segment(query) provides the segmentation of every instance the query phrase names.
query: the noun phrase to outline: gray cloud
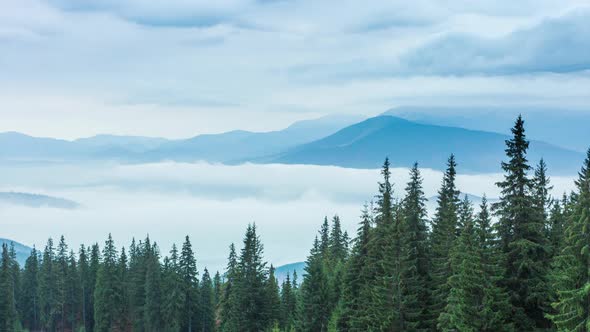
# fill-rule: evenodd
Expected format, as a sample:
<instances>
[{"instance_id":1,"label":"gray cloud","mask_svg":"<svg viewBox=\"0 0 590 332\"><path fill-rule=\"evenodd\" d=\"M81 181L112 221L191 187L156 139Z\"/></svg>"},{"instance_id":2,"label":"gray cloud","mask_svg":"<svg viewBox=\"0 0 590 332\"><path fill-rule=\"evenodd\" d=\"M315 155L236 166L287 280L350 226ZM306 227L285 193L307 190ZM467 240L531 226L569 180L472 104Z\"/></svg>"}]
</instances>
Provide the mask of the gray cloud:
<instances>
[{"instance_id":1,"label":"gray cloud","mask_svg":"<svg viewBox=\"0 0 590 332\"><path fill-rule=\"evenodd\" d=\"M400 60L403 72L410 75L422 74L435 75L455 75L478 74L505 75L541 72L565 73L586 70L590 69L590 9L582 9L567 14L563 16L544 20L534 27L518 30L502 38L483 38L462 33L452 33L411 51L402 56Z\"/></svg>"}]
</instances>

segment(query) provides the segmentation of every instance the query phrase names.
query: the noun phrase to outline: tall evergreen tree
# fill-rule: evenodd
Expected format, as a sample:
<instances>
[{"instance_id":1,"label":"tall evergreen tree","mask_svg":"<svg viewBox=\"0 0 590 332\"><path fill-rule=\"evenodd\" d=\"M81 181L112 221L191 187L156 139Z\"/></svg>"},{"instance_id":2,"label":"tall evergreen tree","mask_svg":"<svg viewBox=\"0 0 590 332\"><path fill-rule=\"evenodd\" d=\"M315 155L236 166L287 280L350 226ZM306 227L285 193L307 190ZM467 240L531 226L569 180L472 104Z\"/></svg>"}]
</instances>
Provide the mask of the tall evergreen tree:
<instances>
[{"instance_id":1,"label":"tall evergreen tree","mask_svg":"<svg viewBox=\"0 0 590 332\"><path fill-rule=\"evenodd\" d=\"M350 256L347 262L345 275L344 276L340 316L337 325L341 331L360 331L367 328L371 322L366 320L367 307L370 306L370 301L365 295L370 293L369 285L371 275L369 269L368 260L372 219L367 205L365 205L362 211L361 220Z\"/></svg>"},{"instance_id":2,"label":"tall evergreen tree","mask_svg":"<svg viewBox=\"0 0 590 332\"><path fill-rule=\"evenodd\" d=\"M112 331L116 325L116 321L118 312L117 303L119 303L120 290L119 276L118 278L117 250L111 235L109 234L108 238L105 242L105 246L103 250L103 261L99 268L94 295L94 319L95 323L94 330L99 332L106 331Z\"/></svg>"},{"instance_id":3,"label":"tall evergreen tree","mask_svg":"<svg viewBox=\"0 0 590 332\"><path fill-rule=\"evenodd\" d=\"M213 332L215 329L215 322L214 299L213 284L209 272L205 267L200 285L200 326L201 324L200 332Z\"/></svg>"},{"instance_id":4,"label":"tall evergreen tree","mask_svg":"<svg viewBox=\"0 0 590 332\"><path fill-rule=\"evenodd\" d=\"M291 331L295 326L295 317L297 305L296 295L292 287L291 279L289 274L287 274L286 278L282 284L281 289L280 326L282 331Z\"/></svg>"},{"instance_id":5,"label":"tall evergreen tree","mask_svg":"<svg viewBox=\"0 0 590 332\"><path fill-rule=\"evenodd\" d=\"M454 155L450 155L447 164L447 168L442 181L441 187L438 192L437 205L436 211L432 223L431 244L431 260L432 266L431 270L432 284L432 306L430 309L433 317L437 318L445 307L449 295L448 280L452 272L450 254L457 236L458 222L459 192L455 184L456 174L456 164Z\"/></svg>"},{"instance_id":6,"label":"tall evergreen tree","mask_svg":"<svg viewBox=\"0 0 590 332\"><path fill-rule=\"evenodd\" d=\"M27 259L25 263L22 280L21 311L21 318L23 323L23 327L29 330L40 330L40 313L38 293L39 291L39 259L37 250L33 248L30 255Z\"/></svg>"},{"instance_id":7,"label":"tall evergreen tree","mask_svg":"<svg viewBox=\"0 0 590 332\"><path fill-rule=\"evenodd\" d=\"M181 323L182 330L191 332L197 328L197 318L199 298L198 295L198 274L196 266L196 261L189 236L187 235L183 244L180 257L179 264L181 282L181 286L184 302L181 317L182 325Z\"/></svg>"},{"instance_id":8,"label":"tall evergreen tree","mask_svg":"<svg viewBox=\"0 0 590 332\"><path fill-rule=\"evenodd\" d=\"M237 300L237 283L239 276L239 270L236 250L233 242L230 246L230 251L225 276L225 282L223 286L223 295L221 301L221 308L220 312L221 322L221 330L225 332L233 331L239 328L239 310Z\"/></svg>"},{"instance_id":9,"label":"tall evergreen tree","mask_svg":"<svg viewBox=\"0 0 590 332\"><path fill-rule=\"evenodd\" d=\"M237 276L234 292L236 292L237 305L239 309L239 331L250 332L262 331L270 327L266 297L267 294L265 286L268 272L266 264L263 260L263 246L256 232L256 224L248 226L244 240L244 245L241 251L238 264L239 272Z\"/></svg>"},{"instance_id":10,"label":"tall evergreen tree","mask_svg":"<svg viewBox=\"0 0 590 332\"><path fill-rule=\"evenodd\" d=\"M5 243L2 244L2 251L0 265L0 331L14 331L17 325L18 318L17 316L14 283L12 272L12 261L10 257L8 245Z\"/></svg>"},{"instance_id":11,"label":"tall evergreen tree","mask_svg":"<svg viewBox=\"0 0 590 332\"><path fill-rule=\"evenodd\" d=\"M563 248L555 260L555 271L553 275L553 288L557 290L557 299L553 305L557 312L549 316L560 331L590 331L590 273L588 268L590 259L590 148L583 166L576 181L577 197L571 219L566 229Z\"/></svg>"},{"instance_id":12,"label":"tall evergreen tree","mask_svg":"<svg viewBox=\"0 0 590 332\"><path fill-rule=\"evenodd\" d=\"M410 180L407 185L403 205L403 223L401 227L401 251L399 268L401 296L400 303L400 330L429 330L433 328L434 323L426 308L431 305L428 285L430 281L428 252L425 199L422 187L422 178L416 162L410 172Z\"/></svg>"},{"instance_id":13,"label":"tall evergreen tree","mask_svg":"<svg viewBox=\"0 0 590 332\"><path fill-rule=\"evenodd\" d=\"M549 245L544 231L545 226L535 207L535 198L533 194L534 182L527 176L530 169L526 155L529 144L525 135L524 122L520 116L512 129L513 137L506 141L506 153L509 160L501 164L505 173L504 180L496 184L501 190L500 202L494 205L496 213L499 218L498 229L502 244L503 251L506 255L506 268L507 274L505 282L512 296L512 303L514 315L513 320L518 330L532 330L536 328L548 328L550 323L544 316L544 312L547 308L549 297L547 278L548 274L546 262L549 256Z\"/></svg>"},{"instance_id":14,"label":"tall evergreen tree","mask_svg":"<svg viewBox=\"0 0 590 332\"><path fill-rule=\"evenodd\" d=\"M278 326L281 314L281 302L278 282L275 276L275 268L271 265L269 269L269 275L266 284L266 296L268 315L268 320L271 326Z\"/></svg>"},{"instance_id":15,"label":"tall evergreen tree","mask_svg":"<svg viewBox=\"0 0 590 332\"><path fill-rule=\"evenodd\" d=\"M169 258L167 257L164 261L163 280L162 282L164 294L163 293L162 313L165 331L179 331L181 324L181 314L183 310L184 300L184 293L182 290L182 282L180 275L178 251L175 243L172 247Z\"/></svg>"},{"instance_id":16,"label":"tall evergreen tree","mask_svg":"<svg viewBox=\"0 0 590 332\"><path fill-rule=\"evenodd\" d=\"M55 262L55 251L52 240L50 237L44 250L41 268L40 271L39 288L40 316L43 328L50 331L55 331L58 326L58 317L56 314L60 311L57 293L57 280Z\"/></svg>"},{"instance_id":17,"label":"tall evergreen tree","mask_svg":"<svg viewBox=\"0 0 590 332\"><path fill-rule=\"evenodd\" d=\"M161 271L159 249L155 241L151 248L146 248L147 255L146 258L145 296L144 321L146 331L152 331L156 332L161 331L163 325L161 318L161 305L162 301L161 286Z\"/></svg>"},{"instance_id":18,"label":"tall evergreen tree","mask_svg":"<svg viewBox=\"0 0 590 332\"><path fill-rule=\"evenodd\" d=\"M323 332L327 331L330 312L328 307L329 301L328 280L324 270L324 266L321 241L316 237L306 263L304 280L302 284L300 305L298 309L298 331L306 332Z\"/></svg>"}]
</instances>

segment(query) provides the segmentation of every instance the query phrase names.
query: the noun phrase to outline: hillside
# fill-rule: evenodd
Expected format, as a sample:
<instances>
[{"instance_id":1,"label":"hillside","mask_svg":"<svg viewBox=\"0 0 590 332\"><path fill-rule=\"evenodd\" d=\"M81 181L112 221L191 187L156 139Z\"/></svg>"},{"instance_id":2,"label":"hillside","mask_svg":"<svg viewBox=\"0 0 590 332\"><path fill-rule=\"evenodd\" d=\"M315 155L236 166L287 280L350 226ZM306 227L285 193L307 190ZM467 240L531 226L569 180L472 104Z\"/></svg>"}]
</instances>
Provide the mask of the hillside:
<instances>
[{"instance_id":1,"label":"hillside","mask_svg":"<svg viewBox=\"0 0 590 332\"><path fill-rule=\"evenodd\" d=\"M378 168L383 161L384 156L389 156L393 166L408 167L417 161L421 167L439 169L444 166L448 157L452 152L456 155L461 172L500 172L500 160L505 159L504 150L504 141L509 137L502 134L451 127L422 124L391 116L378 116L347 127L330 136L285 152L268 161L277 163L329 165L354 168ZM553 174L574 174L583 158L583 154L541 142L532 141L528 157L532 164L536 163L540 158L544 158Z\"/></svg>"}]
</instances>

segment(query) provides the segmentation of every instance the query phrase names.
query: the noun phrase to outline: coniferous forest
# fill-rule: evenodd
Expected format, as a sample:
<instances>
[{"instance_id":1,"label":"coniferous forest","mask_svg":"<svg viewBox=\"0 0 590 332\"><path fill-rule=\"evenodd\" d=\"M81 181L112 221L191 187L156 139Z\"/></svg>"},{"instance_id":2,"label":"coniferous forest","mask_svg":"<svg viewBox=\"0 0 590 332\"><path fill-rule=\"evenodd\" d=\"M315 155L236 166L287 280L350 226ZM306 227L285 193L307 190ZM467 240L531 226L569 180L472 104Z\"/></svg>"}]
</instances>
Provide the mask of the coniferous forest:
<instances>
[{"instance_id":1,"label":"coniferous forest","mask_svg":"<svg viewBox=\"0 0 590 332\"><path fill-rule=\"evenodd\" d=\"M460 194L455 180L461 163L451 154L438 193L436 212L430 218L427 214L420 170L417 163L411 168L409 183L395 185L390 181L390 161L385 158L375 198L362 209L357 233L351 238L342 230L338 216L319 224L319 234L312 240L304 276L291 275L280 285L275 276L273 266L265 262L263 246L255 225L248 226L241 246L230 245L225 272L200 271L188 236L168 253L162 253L154 239L135 240L127 247L116 246L111 237L101 244L71 248L63 237L56 242L49 238L44 250L33 250L23 267L17 263L14 248L3 245L0 266L0 331L245 331L310 331L590 331L590 149L579 173L575 190L560 197L551 197L550 165L527 159L528 142L523 121L519 116L512 129L512 138L506 141L506 159L501 163L504 179L496 184L501 191L500 199L491 205L485 198L476 206Z\"/></svg>"}]
</instances>

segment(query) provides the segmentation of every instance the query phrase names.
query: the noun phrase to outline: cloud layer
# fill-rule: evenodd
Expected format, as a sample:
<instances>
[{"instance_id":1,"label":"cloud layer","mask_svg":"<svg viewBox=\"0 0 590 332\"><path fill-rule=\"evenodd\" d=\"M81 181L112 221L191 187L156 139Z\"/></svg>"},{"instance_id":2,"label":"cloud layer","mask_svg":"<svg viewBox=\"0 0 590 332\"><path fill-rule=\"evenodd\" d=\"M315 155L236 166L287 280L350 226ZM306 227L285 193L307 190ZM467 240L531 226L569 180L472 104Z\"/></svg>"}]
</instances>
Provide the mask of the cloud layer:
<instances>
[{"instance_id":1,"label":"cloud layer","mask_svg":"<svg viewBox=\"0 0 590 332\"><path fill-rule=\"evenodd\" d=\"M185 233L191 236L201 265L220 270L224 266L227 253L227 246L232 242L240 243L246 224L253 222L258 224L267 253L266 257L275 264L280 264L303 260L324 216L338 214L342 217L344 227L351 234L355 233L362 205L371 200L376 192L379 170L359 170L320 166L282 165L252 165L230 166L206 164L159 163L140 165L0 165L1 183L0 191L16 191L58 196L79 202L83 207L72 210L49 208L29 208L12 205L0 205L0 236L31 245L43 246L48 236L56 238L63 234L75 248L80 244L104 240L110 231L119 245L128 245L132 237L142 238L148 233L158 241L164 252L168 251L172 243L181 241ZM502 177L497 174L459 175L458 186L462 191L480 196L485 192L490 198L497 197L498 191L493 184ZM441 180L441 172L423 169L425 196L435 196ZM392 176L396 198L401 196L409 175L407 169L392 169ZM560 196L562 192L572 188L573 178L552 177L553 194ZM435 201L429 201L428 208L432 211Z\"/></svg>"},{"instance_id":2,"label":"cloud layer","mask_svg":"<svg viewBox=\"0 0 590 332\"><path fill-rule=\"evenodd\" d=\"M523 1L517 6L505 1L469 3L458 0L446 2L423 0L417 2L372 0L368 3L353 1L275 1L237 0L207 1L143 1L1 0L0 5L0 90L2 101L0 130L17 130L32 134L72 138L103 132L175 137L235 129L266 130L283 127L296 120L334 113L376 114L398 105L493 105L497 104L558 106L588 110L588 60L590 33L586 23L590 12L584 1Z\"/></svg>"}]
</instances>

